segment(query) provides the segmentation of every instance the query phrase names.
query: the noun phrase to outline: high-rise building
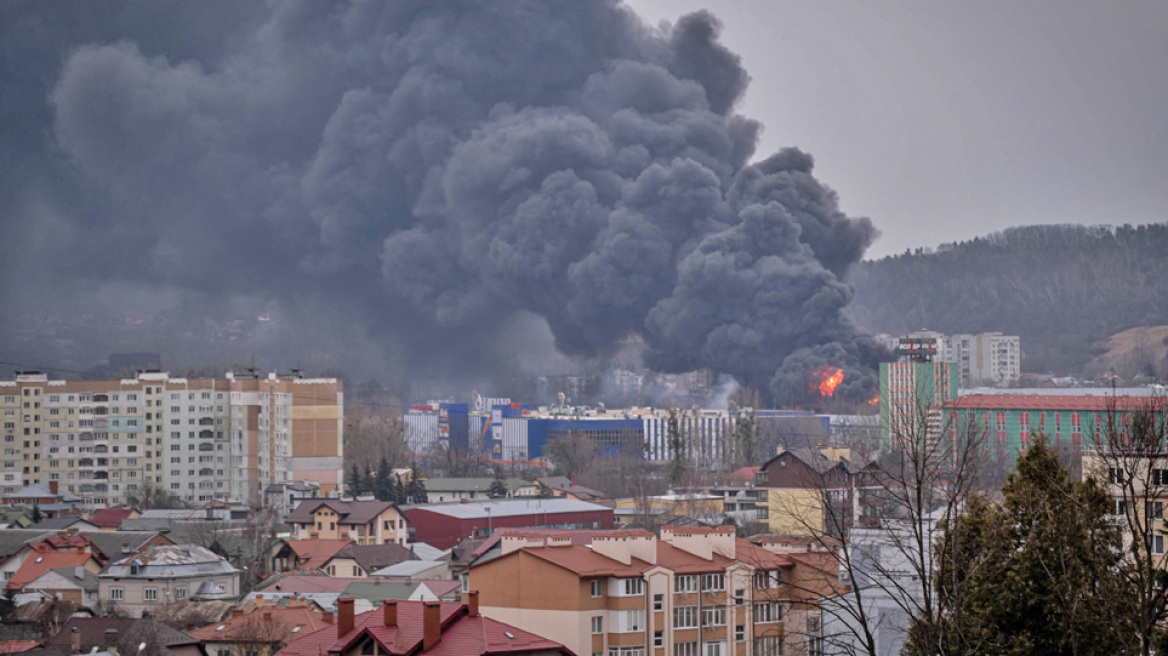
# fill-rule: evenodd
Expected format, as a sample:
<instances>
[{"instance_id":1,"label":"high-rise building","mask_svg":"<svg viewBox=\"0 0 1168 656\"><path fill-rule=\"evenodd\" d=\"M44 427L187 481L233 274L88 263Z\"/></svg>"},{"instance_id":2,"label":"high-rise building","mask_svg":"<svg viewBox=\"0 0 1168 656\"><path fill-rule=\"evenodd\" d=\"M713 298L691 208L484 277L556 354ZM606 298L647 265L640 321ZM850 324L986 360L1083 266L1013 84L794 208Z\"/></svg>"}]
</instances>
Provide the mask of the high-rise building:
<instances>
[{"instance_id":1,"label":"high-rise building","mask_svg":"<svg viewBox=\"0 0 1168 656\"><path fill-rule=\"evenodd\" d=\"M923 438L926 434L939 435L942 419L941 406L957 397L959 371L956 362L907 361L880 364L880 423L882 444L887 447L892 439Z\"/></svg>"},{"instance_id":2,"label":"high-rise building","mask_svg":"<svg viewBox=\"0 0 1168 656\"><path fill-rule=\"evenodd\" d=\"M947 335L934 331L922 330L902 336L886 335L877 335L875 339L890 349L897 350L905 343L929 343L931 361L958 364L961 387L989 386L1000 387L1016 387L1020 378L1020 336L1004 335L998 332Z\"/></svg>"},{"instance_id":3,"label":"high-rise building","mask_svg":"<svg viewBox=\"0 0 1168 656\"><path fill-rule=\"evenodd\" d=\"M152 484L188 502L204 502L219 497L259 504L266 486L295 479L318 483L323 494L340 488L343 472L343 384L336 378L304 378L298 371L288 375L227 375L222 378L173 378L162 372L142 372L131 378L115 380L52 380L41 372L22 372L11 380L0 381L0 411L3 415L0 482L4 489L55 480L61 488L84 498L92 507L116 503Z\"/></svg>"}]
</instances>

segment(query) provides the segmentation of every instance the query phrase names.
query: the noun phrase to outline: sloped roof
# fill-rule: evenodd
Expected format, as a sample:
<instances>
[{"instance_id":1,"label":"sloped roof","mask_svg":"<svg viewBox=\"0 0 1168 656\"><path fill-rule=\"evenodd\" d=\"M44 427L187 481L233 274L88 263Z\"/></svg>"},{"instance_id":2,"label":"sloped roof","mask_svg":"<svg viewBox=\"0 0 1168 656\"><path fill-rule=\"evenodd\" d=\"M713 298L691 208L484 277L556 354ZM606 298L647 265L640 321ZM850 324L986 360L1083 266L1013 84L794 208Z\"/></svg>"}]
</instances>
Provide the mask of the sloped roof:
<instances>
[{"instance_id":1,"label":"sloped roof","mask_svg":"<svg viewBox=\"0 0 1168 656\"><path fill-rule=\"evenodd\" d=\"M417 556L408 548L392 543L377 545L361 545L351 544L345 547L335 554L330 560L338 558L352 558L368 573L409 560L417 560Z\"/></svg>"},{"instance_id":2,"label":"sloped roof","mask_svg":"<svg viewBox=\"0 0 1168 656\"><path fill-rule=\"evenodd\" d=\"M324 620L322 613L314 608L264 605L240 616L213 623L188 633L191 638L206 642L254 641L257 637L268 636L274 638L271 642L281 639L293 639L298 635L305 635L332 624Z\"/></svg>"},{"instance_id":3,"label":"sloped roof","mask_svg":"<svg viewBox=\"0 0 1168 656\"><path fill-rule=\"evenodd\" d=\"M304 561L297 565L297 569L312 570L319 569L341 550L354 543L350 540L340 540L310 539L308 540L292 540L286 543L300 561Z\"/></svg>"},{"instance_id":4,"label":"sloped roof","mask_svg":"<svg viewBox=\"0 0 1168 656\"><path fill-rule=\"evenodd\" d=\"M199 573L220 573L229 574L237 572L225 559L205 548L195 545L162 545L143 553L135 553L110 562L101 573L101 577L144 577L157 578ZM131 573L133 565L141 568L136 575Z\"/></svg>"},{"instance_id":5,"label":"sloped roof","mask_svg":"<svg viewBox=\"0 0 1168 656\"><path fill-rule=\"evenodd\" d=\"M416 582L426 587L436 597L440 598L461 589L461 581L445 579L436 579L434 580L425 580Z\"/></svg>"},{"instance_id":6,"label":"sloped roof","mask_svg":"<svg viewBox=\"0 0 1168 656\"><path fill-rule=\"evenodd\" d=\"M140 549L148 542L160 534L155 531L135 531L124 530L120 531L96 531L87 534L88 540L108 558L113 559L121 556L123 546L134 552ZM167 543L174 543L169 538L163 537Z\"/></svg>"},{"instance_id":7,"label":"sloped roof","mask_svg":"<svg viewBox=\"0 0 1168 656\"><path fill-rule=\"evenodd\" d=\"M121 637L130 636L130 640L137 641L137 637L140 633L143 641L155 640L164 647L173 647L187 645L198 645L199 641L169 627L162 623L150 618L133 619L127 618L94 617L90 618L72 618L66 622L58 633L49 640L46 646L54 647L68 654L73 653L71 640L73 628L77 628L81 641L81 653L89 653L94 647L105 648L105 632L110 629L116 630ZM169 654L173 653L168 649L164 649Z\"/></svg>"},{"instance_id":8,"label":"sloped roof","mask_svg":"<svg viewBox=\"0 0 1168 656\"><path fill-rule=\"evenodd\" d=\"M371 501L343 501L327 499L309 499L300 502L294 511L287 516L285 523L309 524L313 521L312 513L322 506L326 506L338 513L340 517L338 523L344 525L362 525L367 524L379 516L386 510L396 505L391 502Z\"/></svg>"},{"instance_id":9,"label":"sloped roof","mask_svg":"<svg viewBox=\"0 0 1168 656\"><path fill-rule=\"evenodd\" d=\"M55 494L52 493L47 483L38 483L27 486L16 492L4 495L2 498L7 499L24 499L28 498L37 499L57 499L69 503L80 503L84 499L66 491L60 490Z\"/></svg>"},{"instance_id":10,"label":"sloped roof","mask_svg":"<svg viewBox=\"0 0 1168 656\"><path fill-rule=\"evenodd\" d=\"M8 641L0 641L0 654L9 654L26 652L40 646L41 642L34 640L12 640Z\"/></svg>"},{"instance_id":11,"label":"sloped roof","mask_svg":"<svg viewBox=\"0 0 1168 656\"><path fill-rule=\"evenodd\" d=\"M92 592L98 590L98 580L93 573L81 567L61 567L50 570L50 571L66 579L81 589ZM42 574L28 584L28 586L36 586L38 580L45 576L48 572Z\"/></svg>"},{"instance_id":12,"label":"sloped roof","mask_svg":"<svg viewBox=\"0 0 1168 656\"><path fill-rule=\"evenodd\" d=\"M82 525L78 528L97 528L91 523L78 517L65 516L45 519L30 527L35 530L62 530L78 525Z\"/></svg>"},{"instance_id":13,"label":"sloped roof","mask_svg":"<svg viewBox=\"0 0 1168 656\"><path fill-rule=\"evenodd\" d=\"M380 609L356 616L353 629L338 639L336 627L326 627L293 642L278 652L276 656L318 656L331 650L342 650L364 635L369 635L378 643L382 651L391 655L423 653L433 656L472 656L486 654L500 654L541 650L570 652L560 644L503 623L479 615L474 617L469 616L464 604L440 603L440 613L442 629L441 639L427 651L421 652L423 603L402 601L397 604L397 625L392 627L384 626Z\"/></svg>"},{"instance_id":14,"label":"sloped roof","mask_svg":"<svg viewBox=\"0 0 1168 656\"><path fill-rule=\"evenodd\" d=\"M58 568L68 568L84 566L87 562L94 558L94 554L81 552L50 552L30 554L16 571L8 582L7 589L18 590L50 570Z\"/></svg>"},{"instance_id":15,"label":"sloped roof","mask_svg":"<svg viewBox=\"0 0 1168 656\"><path fill-rule=\"evenodd\" d=\"M122 521L135 512L132 508L104 508L94 513L89 520L90 523L100 528L117 528L121 526Z\"/></svg>"},{"instance_id":16,"label":"sloped roof","mask_svg":"<svg viewBox=\"0 0 1168 656\"><path fill-rule=\"evenodd\" d=\"M424 483L428 493L443 492L480 492L486 495L495 479L492 477L457 477L451 478L438 477L424 479ZM505 487L511 492L532 484L520 478L516 477L504 478Z\"/></svg>"},{"instance_id":17,"label":"sloped roof","mask_svg":"<svg viewBox=\"0 0 1168 656\"><path fill-rule=\"evenodd\" d=\"M287 576L257 592L264 593L300 593L304 594L313 593L342 593L346 586L353 582L366 580L365 579L318 576Z\"/></svg>"},{"instance_id":18,"label":"sloped roof","mask_svg":"<svg viewBox=\"0 0 1168 656\"><path fill-rule=\"evenodd\" d=\"M401 577L410 577L432 569L447 566L448 562L438 561L410 560L412 561L405 561L382 568L372 573L378 576Z\"/></svg>"},{"instance_id":19,"label":"sloped roof","mask_svg":"<svg viewBox=\"0 0 1168 656\"><path fill-rule=\"evenodd\" d=\"M388 599L408 600L421 583L398 581L362 580L350 583L345 589L341 596L367 600L378 603Z\"/></svg>"},{"instance_id":20,"label":"sloped roof","mask_svg":"<svg viewBox=\"0 0 1168 656\"><path fill-rule=\"evenodd\" d=\"M31 529L0 529L0 563L24 549L27 544L50 537L53 533Z\"/></svg>"},{"instance_id":21,"label":"sloped roof","mask_svg":"<svg viewBox=\"0 0 1168 656\"><path fill-rule=\"evenodd\" d=\"M572 495L584 501L607 498L607 496L604 492L573 483L570 478L549 476L537 479L537 481L554 490L558 490Z\"/></svg>"}]
</instances>

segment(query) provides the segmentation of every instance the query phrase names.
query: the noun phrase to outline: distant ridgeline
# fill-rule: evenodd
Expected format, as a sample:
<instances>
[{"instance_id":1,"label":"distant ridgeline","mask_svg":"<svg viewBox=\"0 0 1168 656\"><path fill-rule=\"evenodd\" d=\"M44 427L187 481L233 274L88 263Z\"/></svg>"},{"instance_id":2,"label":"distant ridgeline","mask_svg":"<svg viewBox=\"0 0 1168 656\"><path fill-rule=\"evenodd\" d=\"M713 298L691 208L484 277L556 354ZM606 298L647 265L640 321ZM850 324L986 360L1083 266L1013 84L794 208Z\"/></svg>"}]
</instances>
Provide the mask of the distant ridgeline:
<instances>
[{"instance_id":1,"label":"distant ridgeline","mask_svg":"<svg viewBox=\"0 0 1168 656\"><path fill-rule=\"evenodd\" d=\"M1168 324L1168 223L1132 227L1052 225L1013 228L971 241L944 245L933 251L919 250L856 265L848 280L856 286L856 296L848 311L862 328L871 332L903 333L924 328L949 333L974 333L992 331L1021 335L1023 350L1022 372L1080 373L1087 362L1102 351L1102 344L1110 335L1134 327ZM1163 369L1162 355L1150 355L1147 368ZM1168 375L1168 371L1155 371L1158 376Z\"/></svg>"}]
</instances>

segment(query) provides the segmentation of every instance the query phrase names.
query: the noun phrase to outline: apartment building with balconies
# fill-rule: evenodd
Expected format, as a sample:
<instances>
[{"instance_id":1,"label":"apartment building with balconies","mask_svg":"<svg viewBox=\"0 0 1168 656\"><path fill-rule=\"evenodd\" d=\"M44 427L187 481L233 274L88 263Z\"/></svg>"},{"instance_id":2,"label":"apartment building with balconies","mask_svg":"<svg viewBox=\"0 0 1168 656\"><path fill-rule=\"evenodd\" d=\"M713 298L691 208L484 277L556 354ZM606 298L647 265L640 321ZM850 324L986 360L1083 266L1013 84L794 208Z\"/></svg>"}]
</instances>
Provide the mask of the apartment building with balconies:
<instances>
[{"instance_id":1,"label":"apartment building with balconies","mask_svg":"<svg viewBox=\"0 0 1168 656\"><path fill-rule=\"evenodd\" d=\"M163 372L144 372L125 380L53 380L40 372L24 372L0 383L0 486L8 492L33 484L55 480L64 490L81 496L91 508L113 504L151 484L193 504L231 496L260 506L267 485L296 479L315 482L323 494L340 488L343 471L343 394L341 380L304 378L299 372L261 377L255 374L196 379L174 378Z\"/></svg>"},{"instance_id":2,"label":"apartment building with balconies","mask_svg":"<svg viewBox=\"0 0 1168 656\"><path fill-rule=\"evenodd\" d=\"M643 529L593 532L590 544L573 544L572 536L515 531L502 535L500 555L470 566L468 588L479 590L483 614L527 630L535 630L581 654L602 654L606 656L771 656L784 653L803 653L808 645L807 627L817 625L816 600L839 590L838 575L784 554L777 554L735 537L733 528L662 528L660 539Z\"/></svg>"}]
</instances>

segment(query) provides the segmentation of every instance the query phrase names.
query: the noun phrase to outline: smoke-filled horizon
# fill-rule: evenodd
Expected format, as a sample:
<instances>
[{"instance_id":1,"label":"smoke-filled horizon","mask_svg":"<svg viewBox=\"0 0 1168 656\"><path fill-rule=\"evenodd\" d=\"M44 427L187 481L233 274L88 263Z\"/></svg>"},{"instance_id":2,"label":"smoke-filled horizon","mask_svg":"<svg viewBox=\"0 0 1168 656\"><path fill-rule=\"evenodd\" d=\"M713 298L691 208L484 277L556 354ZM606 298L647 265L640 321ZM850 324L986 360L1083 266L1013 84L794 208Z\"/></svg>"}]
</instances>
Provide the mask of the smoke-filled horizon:
<instances>
[{"instance_id":1,"label":"smoke-filled horizon","mask_svg":"<svg viewBox=\"0 0 1168 656\"><path fill-rule=\"evenodd\" d=\"M812 156L793 148L759 156L755 150L762 125L734 111L750 79L737 56L718 42L718 19L704 11L652 28L618 2L393 3L116 2L69 5L20 2L2 4L0 135L5 174L0 182L0 289L10 308L26 311L131 295L166 297L192 321L240 304L280 316L283 349L334 353L338 364L385 369L387 378L489 377L511 371L534 351L570 361L602 361L633 336L645 341L644 364L663 373L707 367L784 399L806 394L810 372L831 365L847 371L839 396L867 400L874 389L879 348L842 314L853 290L841 279L878 234L869 219L844 216L832 191L814 177Z\"/></svg>"}]
</instances>

